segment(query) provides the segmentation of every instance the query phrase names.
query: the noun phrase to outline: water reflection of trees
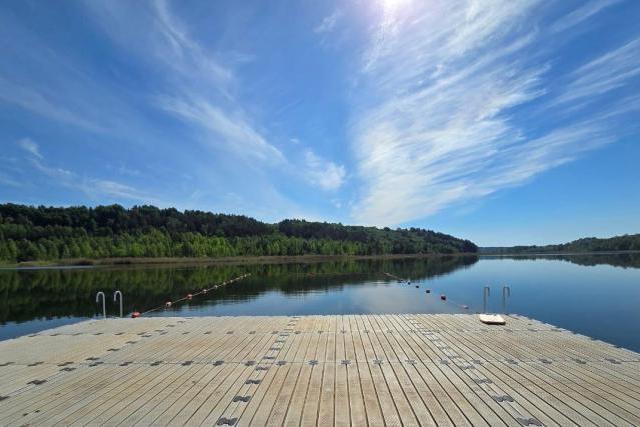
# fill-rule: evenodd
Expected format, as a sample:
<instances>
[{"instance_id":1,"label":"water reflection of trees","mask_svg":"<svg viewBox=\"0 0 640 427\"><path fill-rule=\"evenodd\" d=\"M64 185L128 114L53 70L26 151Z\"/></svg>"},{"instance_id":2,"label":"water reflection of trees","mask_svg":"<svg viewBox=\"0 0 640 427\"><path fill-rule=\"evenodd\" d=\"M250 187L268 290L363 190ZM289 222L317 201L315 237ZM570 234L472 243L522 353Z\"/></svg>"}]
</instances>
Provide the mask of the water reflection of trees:
<instances>
[{"instance_id":1,"label":"water reflection of trees","mask_svg":"<svg viewBox=\"0 0 640 427\"><path fill-rule=\"evenodd\" d=\"M194 299L190 304L207 304L228 300L240 301L254 298L265 292L276 290L290 294L337 289L374 280L390 280L382 273L387 272L413 281L447 274L457 269L472 265L479 259L475 256L445 256L414 259L366 260L348 260L317 263L216 266L176 266L135 268L131 267L113 268L18 270L0 270L0 322L15 321L68 316L92 316L96 313L95 294L101 290L107 292L107 308L112 313L116 313L116 305L110 302L112 292L118 289L124 292L125 311L144 310L158 305L169 299L177 299L187 294L245 273L251 273L250 277L235 285L210 292L207 296Z\"/></svg>"},{"instance_id":2,"label":"water reflection of trees","mask_svg":"<svg viewBox=\"0 0 640 427\"><path fill-rule=\"evenodd\" d=\"M583 266L610 265L610 266L626 268L640 268L640 252L631 252L629 253L608 253L561 255L518 255L488 256L491 258L497 258L524 261L532 261L544 259L551 260L560 260Z\"/></svg>"},{"instance_id":3,"label":"water reflection of trees","mask_svg":"<svg viewBox=\"0 0 640 427\"><path fill-rule=\"evenodd\" d=\"M624 254L605 254L589 255L567 256L561 256L560 259L576 264L586 266L605 265L609 265L617 267L630 268L640 268L640 253L628 253Z\"/></svg>"}]
</instances>

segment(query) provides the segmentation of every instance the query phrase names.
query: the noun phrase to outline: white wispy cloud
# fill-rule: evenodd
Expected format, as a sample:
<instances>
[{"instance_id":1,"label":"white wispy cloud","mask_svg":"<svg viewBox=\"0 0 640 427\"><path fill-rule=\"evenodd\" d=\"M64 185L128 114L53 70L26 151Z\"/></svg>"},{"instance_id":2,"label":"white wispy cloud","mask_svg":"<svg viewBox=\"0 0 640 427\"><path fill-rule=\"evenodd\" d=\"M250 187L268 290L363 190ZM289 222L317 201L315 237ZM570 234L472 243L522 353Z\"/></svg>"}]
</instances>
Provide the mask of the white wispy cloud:
<instances>
[{"instance_id":1,"label":"white wispy cloud","mask_svg":"<svg viewBox=\"0 0 640 427\"><path fill-rule=\"evenodd\" d=\"M5 186L18 188L22 186L22 184L16 180L8 176L1 172L0 173L0 184Z\"/></svg>"},{"instance_id":2,"label":"white wispy cloud","mask_svg":"<svg viewBox=\"0 0 640 427\"><path fill-rule=\"evenodd\" d=\"M109 180L97 179L87 179L83 184L81 188L86 192L93 196L94 199L101 199L105 197L110 198L123 199L148 202L152 203L158 200L145 194L129 185L124 184Z\"/></svg>"},{"instance_id":3,"label":"white wispy cloud","mask_svg":"<svg viewBox=\"0 0 640 427\"><path fill-rule=\"evenodd\" d=\"M199 43L191 37L187 27L175 16L170 7L170 3L164 0L160 0L148 3L127 3L83 1L89 17L118 46L133 55L135 59L143 64L153 67L160 73L172 72L178 75L173 78L188 75L197 79L200 84L207 83L217 86L218 90L223 90L233 83L235 77L232 70L220 61ZM171 75L166 76L171 81Z\"/></svg>"},{"instance_id":4,"label":"white wispy cloud","mask_svg":"<svg viewBox=\"0 0 640 427\"><path fill-rule=\"evenodd\" d=\"M358 222L381 225L404 223L431 215L452 205L479 199L502 189L524 183L543 172L573 160L583 152L614 141L604 116L599 120L575 120L542 129L531 128L517 120L517 110L534 101L553 107L558 101L549 99L547 87L551 66L531 53L544 34L538 31L533 13L538 1L443 1L430 3L412 2L382 10L380 27L372 36L371 44L363 56L359 90L368 96L357 100L351 133L357 164L357 173L363 188L358 201L352 209L352 215ZM575 71L576 81L570 92L574 94L600 94L620 85L636 72L629 54L635 45L630 44ZM612 62L604 82L595 83L604 73L604 62Z\"/></svg>"},{"instance_id":5,"label":"white wispy cloud","mask_svg":"<svg viewBox=\"0 0 640 427\"><path fill-rule=\"evenodd\" d=\"M337 9L329 15L323 18L323 20L314 28L314 32L320 34L329 33L333 31L340 20L343 16L343 12L341 10Z\"/></svg>"},{"instance_id":6,"label":"white wispy cloud","mask_svg":"<svg viewBox=\"0 0 640 427\"><path fill-rule=\"evenodd\" d=\"M636 38L616 49L606 53L592 60L570 73L568 77L569 82L566 86L562 95L558 97L555 101L564 103L581 99L594 100L600 95L627 84L631 78L640 75L640 38Z\"/></svg>"},{"instance_id":7,"label":"white wispy cloud","mask_svg":"<svg viewBox=\"0 0 640 427\"><path fill-rule=\"evenodd\" d=\"M166 1L154 2L159 23L159 30L174 53L171 63L184 82L197 81L197 86L183 83L176 85L171 93L158 97L158 106L164 110L189 121L209 133L202 139L209 144L216 145L223 143L229 150L250 161L262 160L272 164L285 160L281 151L267 141L260 131L255 128L243 112L239 102L233 96L231 87L236 80L231 70L220 63L199 43L191 37L181 22L172 14ZM194 70L200 78L194 80Z\"/></svg>"},{"instance_id":8,"label":"white wispy cloud","mask_svg":"<svg viewBox=\"0 0 640 427\"><path fill-rule=\"evenodd\" d=\"M232 150L242 157L264 160L270 162L278 162L284 160L283 154L275 147L267 142L263 136L252 127L240 113L235 114L225 111L203 98L176 98L164 96L158 98L158 104L161 108L195 124L211 133L207 140L214 144L218 144L222 141Z\"/></svg>"},{"instance_id":9,"label":"white wispy cloud","mask_svg":"<svg viewBox=\"0 0 640 427\"><path fill-rule=\"evenodd\" d=\"M38 145L29 139L25 139L21 140L20 145L33 156L28 160L34 169L50 179L53 184L84 193L89 198L103 203L107 200L113 200L117 201L126 200L141 203L159 203L157 198L151 196L131 186L114 181L81 175L73 171L63 168L52 166L39 154ZM28 144L23 143L28 140Z\"/></svg>"},{"instance_id":10,"label":"white wispy cloud","mask_svg":"<svg viewBox=\"0 0 640 427\"><path fill-rule=\"evenodd\" d=\"M318 187L326 191L336 190L343 185L346 175L346 171L344 166L335 164L335 163L322 158L309 149L307 149L305 153L305 157L304 174L309 182Z\"/></svg>"},{"instance_id":11,"label":"white wispy cloud","mask_svg":"<svg viewBox=\"0 0 640 427\"><path fill-rule=\"evenodd\" d=\"M87 118L80 110L71 105L67 102L61 102L67 94L53 93L44 90L40 90L34 86L26 86L17 81L10 80L0 75L0 101L15 105L23 109L61 123L76 126L85 129L98 132L104 130L101 126Z\"/></svg>"},{"instance_id":12,"label":"white wispy cloud","mask_svg":"<svg viewBox=\"0 0 640 427\"><path fill-rule=\"evenodd\" d=\"M567 30L586 21L597 14L602 10L621 2L621 0L592 0L585 3L582 6L563 17L550 27L550 32L559 32Z\"/></svg>"},{"instance_id":13,"label":"white wispy cloud","mask_svg":"<svg viewBox=\"0 0 640 427\"><path fill-rule=\"evenodd\" d=\"M180 73L192 76L195 70L202 79L212 81L220 91L235 78L232 71L218 60L190 36L185 26L171 13L168 2L164 0L159 0L152 3L153 7L155 27L165 40L166 45L158 45L158 54L160 59L164 60L167 65L176 69ZM174 55L167 54L167 44Z\"/></svg>"},{"instance_id":14,"label":"white wispy cloud","mask_svg":"<svg viewBox=\"0 0 640 427\"><path fill-rule=\"evenodd\" d=\"M164 77L165 84L158 86L157 95L150 98L152 105L180 120L193 125L191 139L215 148L222 148L248 161L263 160L268 162L281 161L284 156L276 147L272 145L244 112L241 103L234 94L238 80L232 68L218 57L231 57L230 62L238 64L238 54L233 52L229 55L217 55L200 42L191 34L190 30L171 9L171 3L160 0L151 3L127 4L87 2L87 7L98 24L118 45L130 52L142 63L146 64ZM243 53L241 59L250 59L251 54Z\"/></svg>"},{"instance_id":15,"label":"white wispy cloud","mask_svg":"<svg viewBox=\"0 0 640 427\"><path fill-rule=\"evenodd\" d=\"M32 155L40 159L44 159L41 153L40 152L38 144L28 138L23 138L18 141L18 145L24 150L28 152Z\"/></svg>"}]
</instances>

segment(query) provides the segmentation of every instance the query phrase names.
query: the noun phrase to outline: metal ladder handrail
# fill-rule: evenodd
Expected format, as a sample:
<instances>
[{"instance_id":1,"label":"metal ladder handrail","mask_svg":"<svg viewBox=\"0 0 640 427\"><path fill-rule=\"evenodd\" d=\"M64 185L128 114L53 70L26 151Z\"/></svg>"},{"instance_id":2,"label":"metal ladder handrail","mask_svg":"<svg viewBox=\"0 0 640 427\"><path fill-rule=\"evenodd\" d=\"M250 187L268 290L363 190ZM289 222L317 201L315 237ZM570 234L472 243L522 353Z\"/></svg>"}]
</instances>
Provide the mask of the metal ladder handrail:
<instances>
[{"instance_id":1,"label":"metal ladder handrail","mask_svg":"<svg viewBox=\"0 0 640 427\"><path fill-rule=\"evenodd\" d=\"M99 301L99 297L102 296L102 301L103 315L103 319L106 319L106 300L104 292L100 291L96 294L96 303L100 302Z\"/></svg>"},{"instance_id":2,"label":"metal ladder handrail","mask_svg":"<svg viewBox=\"0 0 640 427\"><path fill-rule=\"evenodd\" d=\"M120 312L120 317L123 317L123 296L121 291L120 290L116 290L114 293L113 298L114 303L116 302L118 294L120 296L119 301L120 299L120 306L119 304Z\"/></svg>"},{"instance_id":3,"label":"metal ladder handrail","mask_svg":"<svg viewBox=\"0 0 640 427\"><path fill-rule=\"evenodd\" d=\"M505 285L504 287L503 285L502 296L502 303L503 313L507 315L507 306L506 299L511 296L510 287L510 286Z\"/></svg>"},{"instance_id":4,"label":"metal ladder handrail","mask_svg":"<svg viewBox=\"0 0 640 427\"><path fill-rule=\"evenodd\" d=\"M483 313L487 313L487 302L488 298L490 295L490 287L488 286L484 286L483 291Z\"/></svg>"}]
</instances>

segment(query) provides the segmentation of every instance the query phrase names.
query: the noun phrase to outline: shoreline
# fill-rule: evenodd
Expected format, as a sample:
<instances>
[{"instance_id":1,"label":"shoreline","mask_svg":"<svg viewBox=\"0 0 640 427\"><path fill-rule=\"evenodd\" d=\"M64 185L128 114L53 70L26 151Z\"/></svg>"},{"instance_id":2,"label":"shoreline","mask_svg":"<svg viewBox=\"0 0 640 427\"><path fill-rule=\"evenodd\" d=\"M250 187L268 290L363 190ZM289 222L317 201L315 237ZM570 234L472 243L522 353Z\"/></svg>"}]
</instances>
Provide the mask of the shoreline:
<instances>
[{"instance_id":1,"label":"shoreline","mask_svg":"<svg viewBox=\"0 0 640 427\"><path fill-rule=\"evenodd\" d=\"M613 255L636 254L640 254L640 251L636 250L631 250L627 251L600 251L578 252L546 252L524 253L484 253L478 252L477 255L484 257L521 257L532 256L536 257L551 256L573 256L596 255Z\"/></svg>"},{"instance_id":2,"label":"shoreline","mask_svg":"<svg viewBox=\"0 0 640 427\"><path fill-rule=\"evenodd\" d=\"M127 258L69 259L50 261L27 261L15 264L0 264L0 269L25 269L68 268L83 268L123 266L145 266L178 264L183 265L228 265L261 264L314 263L332 261L377 260L411 259L441 257L462 256L480 256L476 253L456 253L450 254L430 253L428 254L396 254L374 255L310 255L288 256L242 256L213 258L209 257L161 257L155 258L149 257Z\"/></svg>"},{"instance_id":3,"label":"shoreline","mask_svg":"<svg viewBox=\"0 0 640 427\"><path fill-rule=\"evenodd\" d=\"M457 253L449 254L439 253L417 254L354 255L311 255L289 256L242 256L209 258L211 257L172 257L106 258L90 259L84 258L49 261L29 261L13 264L0 264L0 269L25 269L72 268L80 268L142 266L180 265L232 265L310 263L337 261L416 259L421 259L439 257L449 257L472 256L490 258L552 257L567 256L640 254L640 251L597 251L599 252L541 253L509 253L501 254L479 253Z\"/></svg>"}]
</instances>

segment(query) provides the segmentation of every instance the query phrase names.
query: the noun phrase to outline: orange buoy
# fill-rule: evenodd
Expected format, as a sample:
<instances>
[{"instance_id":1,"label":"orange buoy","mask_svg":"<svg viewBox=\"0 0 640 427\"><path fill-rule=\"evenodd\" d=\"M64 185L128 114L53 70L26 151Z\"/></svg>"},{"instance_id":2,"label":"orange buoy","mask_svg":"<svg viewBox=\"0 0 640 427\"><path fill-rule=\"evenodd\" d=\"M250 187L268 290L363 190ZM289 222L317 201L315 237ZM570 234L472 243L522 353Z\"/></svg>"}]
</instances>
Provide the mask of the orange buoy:
<instances>
[{"instance_id":1,"label":"orange buoy","mask_svg":"<svg viewBox=\"0 0 640 427\"><path fill-rule=\"evenodd\" d=\"M141 316L141 313L137 311L134 311L133 313L132 311L131 318L137 318Z\"/></svg>"},{"instance_id":2,"label":"orange buoy","mask_svg":"<svg viewBox=\"0 0 640 427\"><path fill-rule=\"evenodd\" d=\"M446 295L442 294L441 296L440 294L440 299L444 301L447 298Z\"/></svg>"},{"instance_id":3,"label":"orange buoy","mask_svg":"<svg viewBox=\"0 0 640 427\"><path fill-rule=\"evenodd\" d=\"M191 294L187 294L187 299L190 300L192 299L193 295Z\"/></svg>"},{"instance_id":4,"label":"orange buoy","mask_svg":"<svg viewBox=\"0 0 640 427\"><path fill-rule=\"evenodd\" d=\"M172 303L171 301L167 301L165 304L166 309L167 308L171 307Z\"/></svg>"}]
</instances>

